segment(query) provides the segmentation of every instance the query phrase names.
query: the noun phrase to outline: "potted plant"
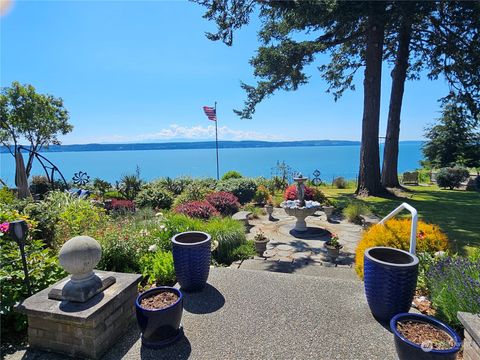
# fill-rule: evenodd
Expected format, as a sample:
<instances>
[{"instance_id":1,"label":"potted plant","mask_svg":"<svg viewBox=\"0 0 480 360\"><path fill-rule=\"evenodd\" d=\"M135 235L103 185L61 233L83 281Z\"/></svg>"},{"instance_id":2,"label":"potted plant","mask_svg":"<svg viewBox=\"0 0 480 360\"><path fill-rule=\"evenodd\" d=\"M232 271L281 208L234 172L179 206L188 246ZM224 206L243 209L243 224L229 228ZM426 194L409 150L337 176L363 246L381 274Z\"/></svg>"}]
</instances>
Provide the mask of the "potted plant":
<instances>
[{"instance_id":1,"label":"potted plant","mask_svg":"<svg viewBox=\"0 0 480 360\"><path fill-rule=\"evenodd\" d=\"M421 314L405 313L401 313L394 316L390 321L390 328L394 335L395 346L397 354L400 360L408 360L412 359L421 360L430 360L439 359L452 360L456 359L457 354L461 347L462 341L456 332L448 326L435 318Z\"/></svg>"},{"instance_id":2,"label":"potted plant","mask_svg":"<svg viewBox=\"0 0 480 360\"><path fill-rule=\"evenodd\" d=\"M172 237L172 251L176 276L178 282L183 290L188 291L197 291L205 288L209 273L211 258L211 236L207 233L196 231L188 231L176 235Z\"/></svg>"},{"instance_id":3,"label":"potted plant","mask_svg":"<svg viewBox=\"0 0 480 360\"><path fill-rule=\"evenodd\" d=\"M328 256L332 259L332 262L335 262L336 259L339 255L340 251L343 247L344 246L339 243L339 238L337 234L333 233L332 233L330 237L330 240L325 243L325 248L326 246Z\"/></svg>"},{"instance_id":4,"label":"potted plant","mask_svg":"<svg viewBox=\"0 0 480 360\"><path fill-rule=\"evenodd\" d=\"M270 221L274 218L272 217L273 211L273 203L271 198L270 195L265 206L265 209L268 215L268 218Z\"/></svg>"},{"instance_id":5,"label":"potted plant","mask_svg":"<svg viewBox=\"0 0 480 360\"><path fill-rule=\"evenodd\" d=\"M260 231L255 235L254 240L256 252L258 256L263 256L263 254L266 250L266 246L269 240L263 233L264 232Z\"/></svg>"},{"instance_id":6,"label":"potted plant","mask_svg":"<svg viewBox=\"0 0 480 360\"><path fill-rule=\"evenodd\" d=\"M378 320L386 322L390 321L392 317L399 313L409 312L417 282L419 260L415 255L403 250L387 247L373 247L365 250L364 255L364 281L365 293L369 307L372 313Z\"/></svg>"},{"instance_id":7,"label":"potted plant","mask_svg":"<svg viewBox=\"0 0 480 360\"><path fill-rule=\"evenodd\" d=\"M138 325L142 334L142 344L147 347L156 349L164 347L180 339L183 335L183 330L181 326L181 321L183 310L183 296L180 290L170 287L156 287L139 294L135 302L137 319Z\"/></svg>"}]
</instances>

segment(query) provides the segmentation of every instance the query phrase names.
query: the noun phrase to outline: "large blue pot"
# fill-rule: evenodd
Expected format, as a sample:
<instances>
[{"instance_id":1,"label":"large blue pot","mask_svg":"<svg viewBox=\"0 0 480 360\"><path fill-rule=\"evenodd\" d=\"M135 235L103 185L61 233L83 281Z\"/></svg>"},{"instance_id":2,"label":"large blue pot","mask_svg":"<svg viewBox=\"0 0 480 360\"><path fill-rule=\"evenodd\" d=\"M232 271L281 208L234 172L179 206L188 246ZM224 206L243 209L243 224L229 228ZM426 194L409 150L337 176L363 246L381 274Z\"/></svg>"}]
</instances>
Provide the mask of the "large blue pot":
<instances>
[{"instance_id":1,"label":"large blue pot","mask_svg":"<svg viewBox=\"0 0 480 360\"><path fill-rule=\"evenodd\" d=\"M142 344L147 347L157 349L167 346L183 337L183 330L181 326L181 321L183 310L183 296L180 290L172 287L157 287L144 292L138 296L135 303L136 309L137 321L142 334ZM173 304L165 308L156 310L150 310L142 308L140 304L143 298L165 291L172 292L178 295L178 300Z\"/></svg>"},{"instance_id":2,"label":"large blue pot","mask_svg":"<svg viewBox=\"0 0 480 360\"><path fill-rule=\"evenodd\" d=\"M394 335L395 345L399 360L409 360L413 359L418 360L455 360L458 352L461 348L462 342L457 333L447 325L432 317L421 314L405 313L400 313L393 317L390 322L390 327ZM397 330L397 323L400 321L406 321L408 320L417 321L430 324L446 332L451 336L455 343L453 348L446 350L439 350L431 349L430 344L417 345L403 337Z\"/></svg>"},{"instance_id":3,"label":"large blue pot","mask_svg":"<svg viewBox=\"0 0 480 360\"><path fill-rule=\"evenodd\" d=\"M385 247L373 247L365 250L364 257L364 284L366 297L372 314L380 321L388 322L395 314L407 312L410 309L416 286L417 281L419 260L416 256L405 251L393 248Z\"/></svg>"},{"instance_id":4,"label":"large blue pot","mask_svg":"<svg viewBox=\"0 0 480 360\"><path fill-rule=\"evenodd\" d=\"M211 258L211 236L207 233L195 231L190 231L177 234L171 238L172 243L174 266L177 280L183 290L188 291L197 291L205 288L209 273Z\"/></svg>"}]
</instances>

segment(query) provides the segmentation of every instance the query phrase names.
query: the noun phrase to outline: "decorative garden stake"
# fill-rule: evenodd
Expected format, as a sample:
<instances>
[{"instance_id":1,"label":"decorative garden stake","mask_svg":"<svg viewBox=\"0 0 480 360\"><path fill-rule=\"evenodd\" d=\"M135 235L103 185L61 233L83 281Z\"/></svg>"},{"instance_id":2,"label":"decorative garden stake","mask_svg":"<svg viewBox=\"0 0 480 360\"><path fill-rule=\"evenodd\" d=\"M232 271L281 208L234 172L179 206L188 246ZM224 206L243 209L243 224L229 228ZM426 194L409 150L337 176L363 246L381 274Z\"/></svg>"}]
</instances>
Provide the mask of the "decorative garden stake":
<instances>
[{"instance_id":1,"label":"decorative garden stake","mask_svg":"<svg viewBox=\"0 0 480 360\"><path fill-rule=\"evenodd\" d=\"M9 223L9 229L8 233L11 238L16 241L20 249L21 257L23 266L23 270L25 275L25 281L27 288L28 295L30 296L32 295L30 282L25 253L24 246L25 248L25 241L27 237L28 231L28 226L25 220L16 220L18 221L13 221Z\"/></svg>"}]
</instances>

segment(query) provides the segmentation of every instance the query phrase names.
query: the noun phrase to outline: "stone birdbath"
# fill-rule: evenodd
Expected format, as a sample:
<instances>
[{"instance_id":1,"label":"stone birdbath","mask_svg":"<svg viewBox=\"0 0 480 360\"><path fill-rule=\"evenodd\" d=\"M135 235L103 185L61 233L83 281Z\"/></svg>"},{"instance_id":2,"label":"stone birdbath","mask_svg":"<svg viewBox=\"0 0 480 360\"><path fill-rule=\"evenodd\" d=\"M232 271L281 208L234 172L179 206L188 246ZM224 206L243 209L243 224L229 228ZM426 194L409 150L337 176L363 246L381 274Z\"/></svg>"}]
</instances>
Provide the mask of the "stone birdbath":
<instances>
[{"instance_id":1,"label":"stone birdbath","mask_svg":"<svg viewBox=\"0 0 480 360\"><path fill-rule=\"evenodd\" d=\"M305 200L305 182L309 179L304 177L300 174L298 177L294 178L297 188L297 199L293 200L288 200L281 203L281 207L284 209L287 214L296 218L296 223L293 231L300 232L304 232L308 231L305 219L309 216L313 215L321 206L319 202Z\"/></svg>"}]
</instances>

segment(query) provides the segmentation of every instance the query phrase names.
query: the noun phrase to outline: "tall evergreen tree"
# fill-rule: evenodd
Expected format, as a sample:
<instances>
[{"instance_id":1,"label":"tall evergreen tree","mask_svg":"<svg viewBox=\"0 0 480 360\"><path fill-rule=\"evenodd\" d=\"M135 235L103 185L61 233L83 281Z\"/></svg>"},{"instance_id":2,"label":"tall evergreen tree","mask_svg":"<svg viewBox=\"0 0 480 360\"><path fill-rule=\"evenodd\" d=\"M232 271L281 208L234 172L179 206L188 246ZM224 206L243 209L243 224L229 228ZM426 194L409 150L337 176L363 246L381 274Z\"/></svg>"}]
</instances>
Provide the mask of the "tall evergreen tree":
<instances>
[{"instance_id":1,"label":"tall evergreen tree","mask_svg":"<svg viewBox=\"0 0 480 360\"><path fill-rule=\"evenodd\" d=\"M208 8L204 17L217 23L218 32L206 34L210 40L221 40L228 45L232 45L234 31L248 23L252 13L257 10L262 22L262 27L259 32L261 43L256 56L251 59L251 64L254 68L254 75L261 79L255 86L241 84L248 94L244 109L234 111L243 118L252 118L256 105L278 90L292 91L309 81L304 71L305 66L315 62L315 54L330 52L332 56L332 63L318 67L336 95L346 89L338 89L338 85L353 77L353 73L344 75L346 79L332 75L336 66L352 66L356 70L365 64L364 89L364 104L362 124L362 144L360 162L358 193L373 195L381 193L378 135L382 57L385 24L388 18L385 14L388 9L385 1L291 1L195 0ZM321 34L312 40L298 40L298 32ZM336 57L339 48L358 55L349 59Z\"/></svg>"}]
</instances>

